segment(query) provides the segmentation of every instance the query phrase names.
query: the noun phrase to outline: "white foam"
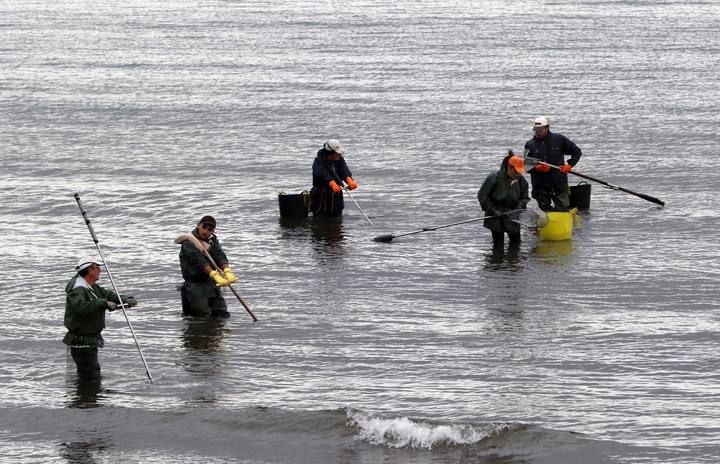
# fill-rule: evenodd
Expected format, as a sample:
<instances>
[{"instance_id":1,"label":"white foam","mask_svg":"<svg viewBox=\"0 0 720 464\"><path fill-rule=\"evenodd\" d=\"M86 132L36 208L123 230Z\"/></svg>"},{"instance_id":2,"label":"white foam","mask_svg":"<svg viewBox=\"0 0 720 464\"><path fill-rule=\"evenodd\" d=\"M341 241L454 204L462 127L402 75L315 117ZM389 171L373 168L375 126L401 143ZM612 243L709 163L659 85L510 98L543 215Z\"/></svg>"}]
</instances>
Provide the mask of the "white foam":
<instances>
[{"instance_id":1,"label":"white foam","mask_svg":"<svg viewBox=\"0 0 720 464\"><path fill-rule=\"evenodd\" d=\"M351 410L347 413L351 424L358 429L357 437L373 444L401 448L405 447L429 449L441 445L447 446L472 444L494 435L499 431L509 429L506 424L489 424L481 426L466 424L436 424L420 421L415 421L405 417L385 419L365 413Z\"/></svg>"}]
</instances>

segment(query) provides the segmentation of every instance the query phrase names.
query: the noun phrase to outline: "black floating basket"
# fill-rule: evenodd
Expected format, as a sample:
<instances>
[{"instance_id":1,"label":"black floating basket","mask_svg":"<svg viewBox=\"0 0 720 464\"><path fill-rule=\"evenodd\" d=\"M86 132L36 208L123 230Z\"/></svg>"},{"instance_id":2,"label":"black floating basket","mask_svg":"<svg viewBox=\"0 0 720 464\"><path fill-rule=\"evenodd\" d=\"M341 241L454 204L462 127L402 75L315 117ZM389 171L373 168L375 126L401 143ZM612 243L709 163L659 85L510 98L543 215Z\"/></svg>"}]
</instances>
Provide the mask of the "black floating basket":
<instances>
[{"instance_id":1,"label":"black floating basket","mask_svg":"<svg viewBox=\"0 0 720 464\"><path fill-rule=\"evenodd\" d=\"M569 198L570 196L570 207L575 209L575 207L579 210L587 210L590 208L591 192L591 185L586 182L582 181L575 185L570 187Z\"/></svg>"},{"instance_id":2,"label":"black floating basket","mask_svg":"<svg viewBox=\"0 0 720 464\"><path fill-rule=\"evenodd\" d=\"M278 201L280 212L280 216L284 218L301 218L308 217L310 195L308 191L304 191L299 194L287 194L281 191L278 195Z\"/></svg>"}]
</instances>

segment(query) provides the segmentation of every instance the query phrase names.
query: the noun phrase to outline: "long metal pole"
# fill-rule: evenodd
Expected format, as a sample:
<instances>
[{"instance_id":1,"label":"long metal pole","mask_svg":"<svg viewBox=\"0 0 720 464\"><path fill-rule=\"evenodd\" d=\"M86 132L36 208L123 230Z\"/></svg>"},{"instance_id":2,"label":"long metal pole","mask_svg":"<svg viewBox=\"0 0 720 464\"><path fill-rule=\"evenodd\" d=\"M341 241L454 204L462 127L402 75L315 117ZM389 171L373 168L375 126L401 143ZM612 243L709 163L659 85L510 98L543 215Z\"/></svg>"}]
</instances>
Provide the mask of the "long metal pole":
<instances>
[{"instance_id":1,"label":"long metal pole","mask_svg":"<svg viewBox=\"0 0 720 464\"><path fill-rule=\"evenodd\" d=\"M104 258L96 235L89 218L81 202L79 194L75 192L74 196L97 249L99 255L105 266L109 279L117 297L120 302L119 306L127 322L129 328L146 371L147 377L152 384L153 380L146 361L139 344L131 323L126 312L120 296L121 295L116 285L109 267Z\"/></svg>"},{"instance_id":2,"label":"long metal pole","mask_svg":"<svg viewBox=\"0 0 720 464\"><path fill-rule=\"evenodd\" d=\"M350 193L350 189L345 186L336 171L334 167L330 167L326 162L325 165L329 172L331 172L333 176L345 192L360 211L365 218L369 223L370 225L374 225L367 215L355 200Z\"/></svg>"},{"instance_id":3,"label":"long metal pole","mask_svg":"<svg viewBox=\"0 0 720 464\"><path fill-rule=\"evenodd\" d=\"M365 218L368 221L370 225L374 225L367 215L355 200L350 193L350 189L344 186L343 187L343 188L345 192L357 207Z\"/></svg>"},{"instance_id":4,"label":"long metal pole","mask_svg":"<svg viewBox=\"0 0 720 464\"><path fill-rule=\"evenodd\" d=\"M453 223L431 227L425 227L419 230L397 234L385 234L374 237L372 241L381 242L390 242L395 238L429 231L433 231L444 228L465 224L498 217L519 212L525 210L522 209L518 210L514 210L502 213L498 216L486 216L469 219Z\"/></svg>"},{"instance_id":5,"label":"long metal pole","mask_svg":"<svg viewBox=\"0 0 720 464\"><path fill-rule=\"evenodd\" d=\"M642 193L637 192L618 186L613 185L605 181L578 172L573 169L570 169L569 173L582 178L601 184L610 189L617 190L636 196L645 200L659 205L664 207L665 202L655 197ZM528 156L524 158L534 165L541 164L545 164L554 169L560 170L560 167Z\"/></svg>"}]
</instances>

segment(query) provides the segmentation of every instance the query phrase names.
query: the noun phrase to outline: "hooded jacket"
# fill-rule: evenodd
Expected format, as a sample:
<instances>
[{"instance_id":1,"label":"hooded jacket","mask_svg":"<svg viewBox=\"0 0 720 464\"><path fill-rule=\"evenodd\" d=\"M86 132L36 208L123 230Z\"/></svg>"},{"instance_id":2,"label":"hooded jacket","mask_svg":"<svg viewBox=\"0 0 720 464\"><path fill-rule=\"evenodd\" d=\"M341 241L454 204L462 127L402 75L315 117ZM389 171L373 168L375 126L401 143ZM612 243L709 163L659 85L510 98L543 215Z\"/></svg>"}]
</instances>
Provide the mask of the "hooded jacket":
<instances>
[{"instance_id":1,"label":"hooded jacket","mask_svg":"<svg viewBox=\"0 0 720 464\"><path fill-rule=\"evenodd\" d=\"M108 300L119 304L121 301L114 292L110 292L96 283L91 286L84 278L76 274L68 283L65 288L66 296L66 302L64 324L68 331L63 340L66 345L77 348L95 348L102 347L104 343L101 333L105 326L105 315Z\"/></svg>"},{"instance_id":2,"label":"hooded jacket","mask_svg":"<svg viewBox=\"0 0 720 464\"><path fill-rule=\"evenodd\" d=\"M324 149L320 149L317 154L312 166L313 176L313 187L324 187L329 189L329 182L334 179L340 186L347 177L352 177L352 174L344 158L341 156L339 160L335 161L328 160L328 155L334 153Z\"/></svg>"},{"instance_id":3,"label":"hooded jacket","mask_svg":"<svg viewBox=\"0 0 720 464\"><path fill-rule=\"evenodd\" d=\"M328 160L328 155L334 153L323 148L319 150L312 166L313 180L313 186L311 190L311 208L314 213L318 214L337 215L341 214L344 207L344 201L342 192L338 193L333 192L329 184L330 180L335 180L341 187L343 181L348 177L352 177L352 174L345 160L342 156L336 161Z\"/></svg>"},{"instance_id":4,"label":"hooded jacket","mask_svg":"<svg viewBox=\"0 0 720 464\"><path fill-rule=\"evenodd\" d=\"M500 170L487 176L480 189L477 196L482 209L489 215L499 212L505 212L520 209L525 209L529 200L527 180L521 175L512 180L507 174L507 160L503 160ZM503 216L485 219L483 223L484 227L494 231L501 232L516 233L520 232L520 225L512 221L510 216Z\"/></svg>"}]
</instances>

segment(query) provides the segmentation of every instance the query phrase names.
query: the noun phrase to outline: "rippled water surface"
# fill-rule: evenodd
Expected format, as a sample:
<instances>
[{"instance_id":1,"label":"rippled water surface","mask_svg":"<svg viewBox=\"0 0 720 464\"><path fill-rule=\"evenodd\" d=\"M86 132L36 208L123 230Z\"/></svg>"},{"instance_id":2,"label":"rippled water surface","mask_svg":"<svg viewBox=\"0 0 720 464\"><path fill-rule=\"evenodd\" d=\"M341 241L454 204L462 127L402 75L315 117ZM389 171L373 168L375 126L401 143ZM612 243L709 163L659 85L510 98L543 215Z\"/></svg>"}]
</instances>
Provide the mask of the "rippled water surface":
<instances>
[{"instance_id":1,"label":"rippled water surface","mask_svg":"<svg viewBox=\"0 0 720 464\"><path fill-rule=\"evenodd\" d=\"M713 1L348 2L10 1L0 4L0 129L1 293L0 446L4 462L459 463L713 463L720 459L719 333L720 213L714 198L719 186L712 168L720 138L720 5ZM486 174L497 169L506 148L522 149L534 117L541 114L584 150L577 171L665 201L665 207L593 183L591 210L580 214L572 242L546 242L526 230L520 248L492 249L488 231L476 222L376 243L372 237L458 222L481 215L475 195ZM72 194L79 192L120 292L135 295L141 304L128 313L154 381L150 384L126 321L119 312L108 316L101 387L77 386L73 363L63 344L64 289L78 257L96 249ZM175 239L206 213L218 218L217 232L240 280L235 287L260 320L254 324L232 293L225 294L233 316L227 321L183 320L177 287L181 282ZM374 222L372 227L349 200L341 222L280 221L277 192L297 193L311 186L310 165L323 140L339 138L360 188L352 194Z\"/></svg>"}]
</instances>

